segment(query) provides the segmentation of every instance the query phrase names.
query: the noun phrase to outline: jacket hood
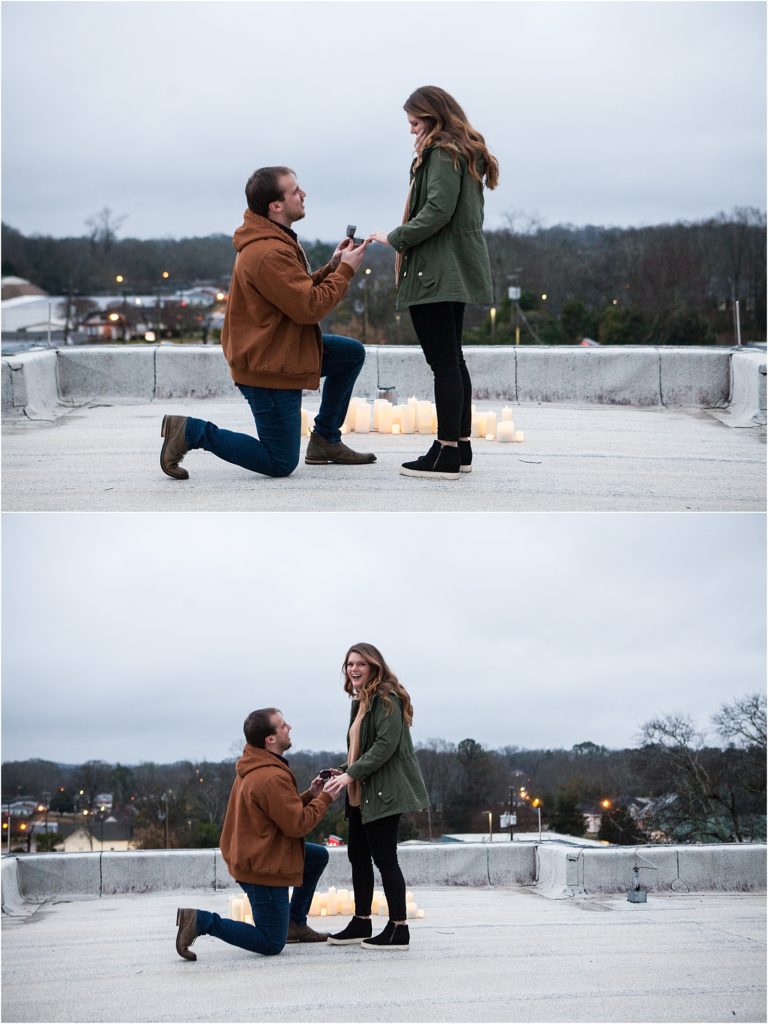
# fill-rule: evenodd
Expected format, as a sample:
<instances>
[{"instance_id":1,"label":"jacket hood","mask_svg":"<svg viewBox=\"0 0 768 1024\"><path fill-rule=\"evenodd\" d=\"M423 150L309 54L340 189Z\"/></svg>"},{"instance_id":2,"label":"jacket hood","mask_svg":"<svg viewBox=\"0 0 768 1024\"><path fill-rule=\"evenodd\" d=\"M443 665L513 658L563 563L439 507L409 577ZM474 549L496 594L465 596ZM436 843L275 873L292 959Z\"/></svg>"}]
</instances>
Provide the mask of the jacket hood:
<instances>
[{"instance_id":1,"label":"jacket hood","mask_svg":"<svg viewBox=\"0 0 768 1024\"><path fill-rule=\"evenodd\" d=\"M284 229L269 219L255 213L249 209L245 210L243 224L234 232L233 243L235 248L239 253L246 246L253 242L268 239L272 239L283 242L289 242L293 241Z\"/></svg>"},{"instance_id":2,"label":"jacket hood","mask_svg":"<svg viewBox=\"0 0 768 1024\"><path fill-rule=\"evenodd\" d=\"M238 777L243 778L252 771L260 769L277 769L291 773L289 767L276 756L263 748L256 748L249 744L246 744L242 755L235 766Z\"/></svg>"}]
</instances>

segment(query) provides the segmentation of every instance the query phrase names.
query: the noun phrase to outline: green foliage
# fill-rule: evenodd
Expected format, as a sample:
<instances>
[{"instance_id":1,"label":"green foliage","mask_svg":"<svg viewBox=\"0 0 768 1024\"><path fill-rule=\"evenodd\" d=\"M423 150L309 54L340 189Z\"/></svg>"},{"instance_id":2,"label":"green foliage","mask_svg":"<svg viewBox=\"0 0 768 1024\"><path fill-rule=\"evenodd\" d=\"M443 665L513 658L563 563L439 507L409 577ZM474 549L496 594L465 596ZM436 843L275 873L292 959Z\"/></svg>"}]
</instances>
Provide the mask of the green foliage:
<instances>
[{"instance_id":1,"label":"green foliage","mask_svg":"<svg viewBox=\"0 0 768 1024\"><path fill-rule=\"evenodd\" d=\"M55 846L63 842L64 836L56 832L39 834L35 838L35 845L37 852L52 852Z\"/></svg>"},{"instance_id":2,"label":"green foliage","mask_svg":"<svg viewBox=\"0 0 768 1024\"><path fill-rule=\"evenodd\" d=\"M643 832L624 806L616 805L603 812L598 833L598 839L617 845L637 845L647 842L647 838Z\"/></svg>"},{"instance_id":3,"label":"green foliage","mask_svg":"<svg viewBox=\"0 0 768 1024\"><path fill-rule=\"evenodd\" d=\"M610 345L647 343L648 339L642 315L635 308L610 305L604 308L600 318L598 330L598 339L601 344Z\"/></svg>"},{"instance_id":4,"label":"green foliage","mask_svg":"<svg viewBox=\"0 0 768 1024\"><path fill-rule=\"evenodd\" d=\"M561 787L557 796L554 809L547 818L550 829L555 832L566 835L581 837L587 828L583 813L578 808L580 795L577 787L570 783Z\"/></svg>"}]
</instances>

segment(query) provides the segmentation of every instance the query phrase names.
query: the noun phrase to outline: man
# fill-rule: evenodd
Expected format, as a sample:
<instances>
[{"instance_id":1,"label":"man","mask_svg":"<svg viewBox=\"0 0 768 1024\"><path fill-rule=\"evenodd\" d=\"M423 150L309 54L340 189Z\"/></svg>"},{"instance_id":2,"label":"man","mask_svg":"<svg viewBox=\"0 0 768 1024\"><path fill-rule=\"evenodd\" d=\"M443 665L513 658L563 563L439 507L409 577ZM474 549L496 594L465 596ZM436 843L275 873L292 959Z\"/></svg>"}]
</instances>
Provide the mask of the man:
<instances>
[{"instance_id":1,"label":"man","mask_svg":"<svg viewBox=\"0 0 768 1024\"><path fill-rule=\"evenodd\" d=\"M327 935L317 933L307 925L307 914L318 881L328 861L328 850L322 846L302 840L324 816L334 798L323 791L323 779L315 778L306 792L299 794L295 779L283 754L291 747L290 726L276 707L253 711L244 722L246 745L238 763L220 840L220 848L229 871L247 895L255 924L231 920L204 910L178 908L176 950L186 960L198 959L189 948L197 936L207 934L244 949L266 955L279 954L287 942L326 942ZM295 886L289 903L287 887Z\"/></svg>"},{"instance_id":2,"label":"man","mask_svg":"<svg viewBox=\"0 0 768 1024\"><path fill-rule=\"evenodd\" d=\"M329 263L313 274L292 225L305 216L304 193L292 169L285 167L265 167L254 172L245 187L248 205L242 226L234 233L234 245L237 250L221 341L232 377L251 408L259 437L223 430L212 423L191 417L167 415L162 418L161 470L175 479L187 479L189 474L179 464L190 449L202 448L233 464L272 477L287 477L299 463L302 389L318 389L321 377L326 377L320 407L304 460L310 465L375 463L373 453L356 453L341 442L341 431L354 385L365 358L364 346L354 339L321 333L318 322L342 301L351 280L362 263L367 241L357 246L348 237L337 246Z\"/></svg>"}]
</instances>

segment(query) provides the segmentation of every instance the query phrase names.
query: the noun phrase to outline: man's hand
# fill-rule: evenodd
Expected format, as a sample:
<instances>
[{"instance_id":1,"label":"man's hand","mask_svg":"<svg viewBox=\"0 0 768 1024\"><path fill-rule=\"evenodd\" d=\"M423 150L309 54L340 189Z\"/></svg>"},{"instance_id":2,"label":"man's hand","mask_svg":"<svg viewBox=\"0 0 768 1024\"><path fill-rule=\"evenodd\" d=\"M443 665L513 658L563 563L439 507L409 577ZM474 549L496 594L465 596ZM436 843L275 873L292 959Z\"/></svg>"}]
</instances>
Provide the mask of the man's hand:
<instances>
[{"instance_id":1,"label":"man's hand","mask_svg":"<svg viewBox=\"0 0 768 1024\"><path fill-rule=\"evenodd\" d=\"M341 253L340 261L351 266L355 274L362 264L366 248L369 243L367 239L355 248L347 248Z\"/></svg>"},{"instance_id":2,"label":"man's hand","mask_svg":"<svg viewBox=\"0 0 768 1024\"><path fill-rule=\"evenodd\" d=\"M330 262L332 270L335 270L338 266L341 260L342 254L353 246L354 242L352 238L345 237L337 246L331 258Z\"/></svg>"},{"instance_id":3,"label":"man's hand","mask_svg":"<svg viewBox=\"0 0 768 1024\"><path fill-rule=\"evenodd\" d=\"M391 244L388 239L387 233L383 231L378 231L380 232L375 232L368 236L366 242L374 241L385 245L389 245Z\"/></svg>"},{"instance_id":4,"label":"man's hand","mask_svg":"<svg viewBox=\"0 0 768 1024\"><path fill-rule=\"evenodd\" d=\"M324 790L335 799L340 795L343 790L353 779L345 772L338 775L326 782Z\"/></svg>"},{"instance_id":5,"label":"man's hand","mask_svg":"<svg viewBox=\"0 0 768 1024\"><path fill-rule=\"evenodd\" d=\"M317 775L310 784L309 789L310 793L313 799L322 791L325 784L324 780Z\"/></svg>"}]
</instances>

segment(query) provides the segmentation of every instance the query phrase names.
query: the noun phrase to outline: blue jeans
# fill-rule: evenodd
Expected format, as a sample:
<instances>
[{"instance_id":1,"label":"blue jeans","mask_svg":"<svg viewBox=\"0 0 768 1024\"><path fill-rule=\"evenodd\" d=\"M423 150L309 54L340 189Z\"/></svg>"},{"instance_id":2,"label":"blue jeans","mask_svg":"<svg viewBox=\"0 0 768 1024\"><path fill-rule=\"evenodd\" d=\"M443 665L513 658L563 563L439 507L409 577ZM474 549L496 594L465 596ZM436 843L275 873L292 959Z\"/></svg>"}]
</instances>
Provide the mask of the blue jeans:
<instances>
[{"instance_id":1,"label":"blue jeans","mask_svg":"<svg viewBox=\"0 0 768 1024\"><path fill-rule=\"evenodd\" d=\"M287 886L269 886L238 882L248 897L255 925L229 919L208 911L197 910L197 934L208 934L241 948L268 956L280 954L285 944L290 920L300 925L306 924L308 911L319 879L328 862L329 855L326 847L307 842L305 847L304 875L301 887L295 887L289 903Z\"/></svg>"},{"instance_id":2,"label":"blue jeans","mask_svg":"<svg viewBox=\"0 0 768 1024\"><path fill-rule=\"evenodd\" d=\"M302 393L300 389L260 388L237 384L238 388L248 402L255 421L258 437L222 429L210 422L189 417L186 426L186 444L188 449L201 448L214 454L223 460L261 474L273 477L285 477L291 474L299 462ZM346 415L353 388L365 358L365 349L359 341L347 337L325 334L323 338L321 376L325 378L320 407L314 423L315 430L332 444L341 440L340 428Z\"/></svg>"}]
</instances>

